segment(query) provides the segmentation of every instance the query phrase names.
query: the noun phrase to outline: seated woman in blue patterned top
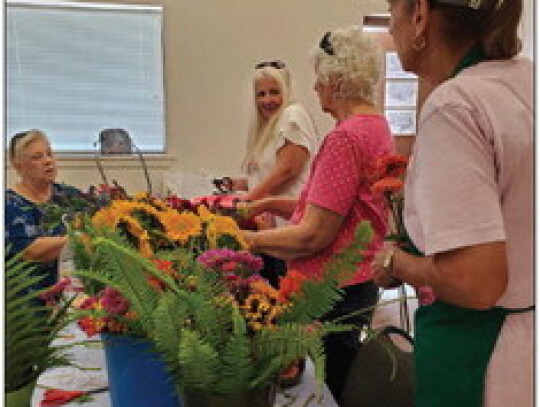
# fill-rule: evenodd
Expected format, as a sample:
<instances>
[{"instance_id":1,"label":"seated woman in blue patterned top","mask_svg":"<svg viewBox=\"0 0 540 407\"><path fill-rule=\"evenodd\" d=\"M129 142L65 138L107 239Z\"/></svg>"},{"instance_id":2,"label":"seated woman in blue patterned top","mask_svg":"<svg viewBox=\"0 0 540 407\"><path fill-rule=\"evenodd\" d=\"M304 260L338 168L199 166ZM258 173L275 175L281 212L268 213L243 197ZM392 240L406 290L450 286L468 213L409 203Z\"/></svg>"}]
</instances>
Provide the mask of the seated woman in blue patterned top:
<instances>
[{"instance_id":1,"label":"seated woman in blue patterned top","mask_svg":"<svg viewBox=\"0 0 540 407\"><path fill-rule=\"evenodd\" d=\"M66 230L62 223L52 227L46 227L41 223L44 213L38 204L53 202L58 195L77 195L81 192L73 187L54 183L57 173L56 162L47 137L42 131L36 130L18 133L11 138L9 148L9 159L20 178L19 182L6 191L5 210L5 244L8 251L6 257L10 257L22 251L24 259L36 262L35 275L45 276L43 280L35 284L35 289L45 288L56 283L58 278L57 263L61 251L67 241Z\"/></svg>"}]
</instances>

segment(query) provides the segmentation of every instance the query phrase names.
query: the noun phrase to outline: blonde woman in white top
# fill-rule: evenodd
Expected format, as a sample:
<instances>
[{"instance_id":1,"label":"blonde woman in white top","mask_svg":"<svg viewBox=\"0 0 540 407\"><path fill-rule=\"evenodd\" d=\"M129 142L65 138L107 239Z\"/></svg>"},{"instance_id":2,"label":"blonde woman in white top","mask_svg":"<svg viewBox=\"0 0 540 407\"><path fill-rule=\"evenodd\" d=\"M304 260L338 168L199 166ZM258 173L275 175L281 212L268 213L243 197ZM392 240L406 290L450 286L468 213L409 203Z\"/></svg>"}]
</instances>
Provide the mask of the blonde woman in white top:
<instances>
[{"instance_id":1,"label":"blonde woman in white top","mask_svg":"<svg viewBox=\"0 0 540 407\"><path fill-rule=\"evenodd\" d=\"M307 111L293 99L291 89L291 75L282 60L257 63L253 77L253 112L249 130L245 155L242 164L246 177L232 179L230 187L234 191L247 191L243 198L247 200L254 200L273 195L288 197L297 197L303 184L307 179L311 159L318 149L319 141L318 134L312 119Z\"/></svg>"}]
</instances>

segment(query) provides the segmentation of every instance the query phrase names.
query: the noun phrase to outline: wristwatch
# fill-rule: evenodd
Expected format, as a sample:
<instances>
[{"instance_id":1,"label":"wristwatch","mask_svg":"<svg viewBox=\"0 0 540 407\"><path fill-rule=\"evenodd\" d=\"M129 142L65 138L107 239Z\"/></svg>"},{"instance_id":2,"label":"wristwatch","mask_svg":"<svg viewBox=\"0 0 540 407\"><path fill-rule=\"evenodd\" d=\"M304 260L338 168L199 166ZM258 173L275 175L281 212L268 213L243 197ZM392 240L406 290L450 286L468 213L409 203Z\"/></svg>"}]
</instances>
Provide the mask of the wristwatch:
<instances>
[{"instance_id":1,"label":"wristwatch","mask_svg":"<svg viewBox=\"0 0 540 407\"><path fill-rule=\"evenodd\" d=\"M393 277L392 272L393 260L394 250L392 249L387 252L382 265L383 268L389 277Z\"/></svg>"}]
</instances>

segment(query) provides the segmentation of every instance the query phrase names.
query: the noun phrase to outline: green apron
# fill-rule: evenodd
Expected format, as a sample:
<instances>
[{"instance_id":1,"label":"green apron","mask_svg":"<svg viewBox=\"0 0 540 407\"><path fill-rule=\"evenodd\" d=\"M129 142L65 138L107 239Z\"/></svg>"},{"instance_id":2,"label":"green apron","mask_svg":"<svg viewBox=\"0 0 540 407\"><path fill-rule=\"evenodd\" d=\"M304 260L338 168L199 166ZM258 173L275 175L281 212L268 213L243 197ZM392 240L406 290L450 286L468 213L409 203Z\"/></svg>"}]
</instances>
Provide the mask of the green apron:
<instances>
[{"instance_id":1,"label":"green apron","mask_svg":"<svg viewBox=\"0 0 540 407\"><path fill-rule=\"evenodd\" d=\"M504 320L509 313L524 312L534 309L531 307L523 309L510 310L499 307L494 307L488 310L477 310L463 308L438 301L431 305L419 307L415 315L415 335L414 356L416 392L415 390L416 407L482 407L484 392L485 373ZM476 46L461 60L452 76L456 75L463 69L486 59L484 53Z\"/></svg>"},{"instance_id":2,"label":"green apron","mask_svg":"<svg viewBox=\"0 0 540 407\"><path fill-rule=\"evenodd\" d=\"M526 310L509 310L498 307L483 311L463 308L438 301L428 306L420 306L415 315L415 335L414 358L416 381L416 407L481 407L483 402L485 373L498 336L506 316L510 313Z\"/></svg>"}]
</instances>

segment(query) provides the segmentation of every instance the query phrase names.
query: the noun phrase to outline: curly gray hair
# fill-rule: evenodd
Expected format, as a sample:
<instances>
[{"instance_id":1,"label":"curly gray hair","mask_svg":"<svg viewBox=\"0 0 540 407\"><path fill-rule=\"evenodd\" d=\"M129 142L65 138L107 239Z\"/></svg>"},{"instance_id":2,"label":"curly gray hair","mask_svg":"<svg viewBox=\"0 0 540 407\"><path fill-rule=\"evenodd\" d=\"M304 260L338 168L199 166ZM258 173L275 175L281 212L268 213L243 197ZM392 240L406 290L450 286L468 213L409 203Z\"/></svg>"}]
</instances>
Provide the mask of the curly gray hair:
<instances>
[{"instance_id":1,"label":"curly gray hair","mask_svg":"<svg viewBox=\"0 0 540 407\"><path fill-rule=\"evenodd\" d=\"M380 73L380 63L381 53L375 44L371 39L363 36L359 26L350 26L336 29L326 34L322 41L311 51L311 56L318 81L324 84L331 83L336 98L359 100L374 103L376 88Z\"/></svg>"}]
</instances>

